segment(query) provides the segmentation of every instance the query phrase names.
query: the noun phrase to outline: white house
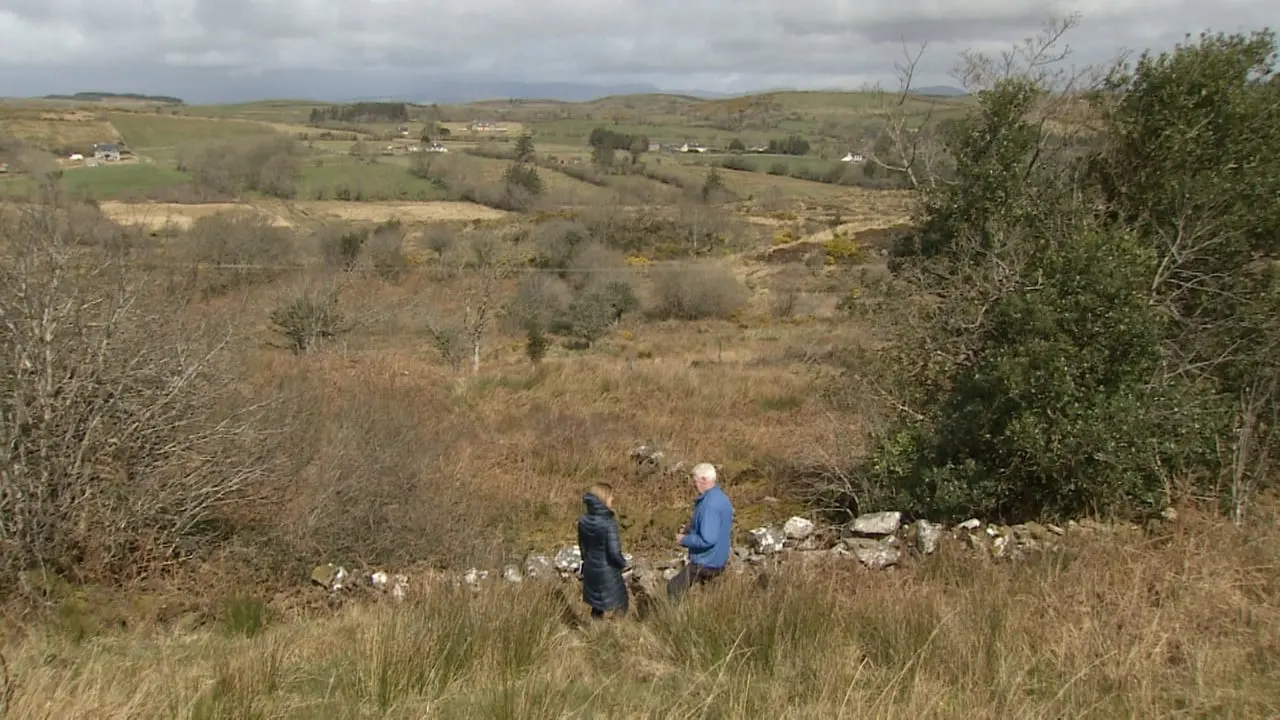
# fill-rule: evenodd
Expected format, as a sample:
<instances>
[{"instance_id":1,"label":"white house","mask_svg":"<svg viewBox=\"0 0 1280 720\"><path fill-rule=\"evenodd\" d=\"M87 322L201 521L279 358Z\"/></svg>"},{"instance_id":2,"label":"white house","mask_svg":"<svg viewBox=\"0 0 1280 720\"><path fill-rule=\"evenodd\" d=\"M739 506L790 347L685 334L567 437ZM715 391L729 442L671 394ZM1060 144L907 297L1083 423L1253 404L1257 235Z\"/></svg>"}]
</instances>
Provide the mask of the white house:
<instances>
[{"instance_id":1,"label":"white house","mask_svg":"<svg viewBox=\"0 0 1280 720\"><path fill-rule=\"evenodd\" d=\"M850 152L840 159L841 162L856 163L861 163L865 162L865 156L861 153L856 153Z\"/></svg>"},{"instance_id":2,"label":"white house","mask_svg":"<svg viewBox=\"0 0 1280 720\"><path fill-rule=\"evenodd\" d=\"M103 161L110 162L119 161L121 153L119 145L114 143L101 143L94 146L94 159L98 161Z\"/></svg>"}]
</instances>

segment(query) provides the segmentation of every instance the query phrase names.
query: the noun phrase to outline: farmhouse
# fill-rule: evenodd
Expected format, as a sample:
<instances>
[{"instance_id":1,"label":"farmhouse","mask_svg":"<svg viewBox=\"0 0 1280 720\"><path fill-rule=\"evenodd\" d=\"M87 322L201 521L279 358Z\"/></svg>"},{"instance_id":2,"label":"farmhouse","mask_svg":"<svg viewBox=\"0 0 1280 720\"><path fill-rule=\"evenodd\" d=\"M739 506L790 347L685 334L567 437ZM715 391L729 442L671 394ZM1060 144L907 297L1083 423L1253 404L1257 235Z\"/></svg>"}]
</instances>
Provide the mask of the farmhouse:
<instances>
[{"instance_id":1,"label":"farmhouse","mask_svg":"<svg viewBox=\"0 0 1280 720\"><path fill-rule=\"evenodd\" d=\"M476 133L483 132L490 132L503 133L507 132L507 128L503 125L484 121L473 121L469 126L469 130Z\"/></svg>"},{"instance_id":2,"label":"farmhouse","mask_svg":"<svg viewBox=\"0 0 1280 720\"><path fill-rule=\"evenodd\" d=\"M865 157L863 153L859 152L858 153L850 152L840 159L841 162L854 163L861 163L865 162Z\"/></svg>"},{"instance_id":3,"label":"farmhouse","mask_svg":"<svg viewBox=\"0 0 1280 720\"><path fill-rule=\"evenodd\" d=\"M94 149L93 156L95 160L112 162L121 160L121 150L119 145L114 143L100 143L94 145Z\"/></svg>"}]
</instances>

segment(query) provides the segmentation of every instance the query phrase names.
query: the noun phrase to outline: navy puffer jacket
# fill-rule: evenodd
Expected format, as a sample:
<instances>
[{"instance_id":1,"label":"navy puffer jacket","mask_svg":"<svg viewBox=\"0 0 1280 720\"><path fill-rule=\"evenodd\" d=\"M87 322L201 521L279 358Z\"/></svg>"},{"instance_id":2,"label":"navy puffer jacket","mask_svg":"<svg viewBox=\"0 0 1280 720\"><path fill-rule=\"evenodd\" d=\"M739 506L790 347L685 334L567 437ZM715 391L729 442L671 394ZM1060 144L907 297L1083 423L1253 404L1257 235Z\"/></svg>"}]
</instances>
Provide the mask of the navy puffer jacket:
<instances>
[{"instance_id":1,"label":"navy puffer jacket","mask_svg":"<svg viewBox=\"0 0 1280 720\"><path fill-rule=\"evenodd\" d=\"M626 561L622 553L617 522L614 514L601 499L588 492L583 499L587 511L578 519L578 543L582 558L581 572L584 602L596 610L609 611L628 608L628 593L622 573L626 566Z\"/></svg>"}]
</instances>

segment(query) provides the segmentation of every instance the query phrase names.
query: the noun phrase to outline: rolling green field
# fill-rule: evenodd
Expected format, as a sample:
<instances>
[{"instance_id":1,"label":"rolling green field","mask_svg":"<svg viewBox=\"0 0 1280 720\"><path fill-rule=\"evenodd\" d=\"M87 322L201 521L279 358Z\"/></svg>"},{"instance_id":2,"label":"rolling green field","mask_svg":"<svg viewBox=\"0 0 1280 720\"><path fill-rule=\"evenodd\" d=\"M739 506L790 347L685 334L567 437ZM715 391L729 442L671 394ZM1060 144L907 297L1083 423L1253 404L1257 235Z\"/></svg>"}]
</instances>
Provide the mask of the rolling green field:
<instances>
[{"instance_id":1,"label":"rolling green field","mask_svg":"<svg viewBox=\"0 0 1280 720\"><path fill-rule=\"evenodd\" d=\"M173 168L155 164L123 164L69 169L65 170L62 179L63 187L73 194L89 196L101 200L117 199L132 194L174 186L190 181L190 176ZM0 195L27 195L37 188L36 181L26 178L16 178L9 180L0 181Z\"/></svg>"},{"instance_id":2,"label":"rolling green field","mask_svg":"<svg viewBox=\"0 0 1280 720\"><path fill-rule=\"evenodd\" d=\"M745 201L763 195L841 204L851 183L862 184L860 177L839 177L838 157L873 138L897 99L891 93L781 92L713 100L665 94L605 97L591 102L499 101L439 106L437 118L455 131L445 142L453 151L442 162L451 166L448 182L426 180L409 174L407 156L379 156L373 164L351 157L352 139L337 140L353 131L368 133L366 152L378 153L399 125L391 122L352 124L336 135L319 137L320 127L304 138L311 110L328 104L304 100L280 100L145 110L64 108L54 133L39 109L10 108L5 112L27 124L9 123L40 148L74 146L118 137L143 160L144 165L90 169L68 168L68 187L105 200L186 183L191 177L176 170L183 148L210 141L284 135L302 138L302 158L295 196L300 199L421 201L447 199L467 188L500 187L509 159L471 156L465 150L484 144L487 152L510 151L512 136L484 140L459 129L476 119L502 123L517 132L526 129L535 139L546 202L552 205L629 204L665 204L700 187L712 165L723 168L722 179L731 196ZM668 147L694 141L718 150L736 140L751 148L796 135L808 140L811 150L806 156L644 153L645 172L626 175L601 175L586 164L592 152L587 140L595 128L644 137ZM969 98L910 98L899 111L911 117L937 120L956 115L972 104ZM410 140L416 141L427 109L410 105ZM27 192L29 183L7 181L7 191ZM868 177L867 187L880 187Z\"/></svg>"},{"instance_id":3,"label":"rolling green field","mask_svg":"<svg viewBox=\"0 0 1280 720\"><path fill-rule=\"evenodd\" d=\"M361 201L408 200L421 201L445 199L444 190L431 181L414 177L404 164L388 162L392 158L380 158L378 163L366 164L345 156L329 156L307 163L304 167L298 190L298 196L303 199Z\"/></svg>"},{"instance_id":4,"label":"rolling green field","mask_svg":"<svg viewBox=\"0 0 1280 720\"><path fill-rule=\"evenodd\" d=\"M204 117L216 119L235 118L263 122L306 123L312 109L325 106L328 104L312 101L283 99L234 104L195 105L184 108L183 113L193 117Z\"/></svg>"}]
</instances>

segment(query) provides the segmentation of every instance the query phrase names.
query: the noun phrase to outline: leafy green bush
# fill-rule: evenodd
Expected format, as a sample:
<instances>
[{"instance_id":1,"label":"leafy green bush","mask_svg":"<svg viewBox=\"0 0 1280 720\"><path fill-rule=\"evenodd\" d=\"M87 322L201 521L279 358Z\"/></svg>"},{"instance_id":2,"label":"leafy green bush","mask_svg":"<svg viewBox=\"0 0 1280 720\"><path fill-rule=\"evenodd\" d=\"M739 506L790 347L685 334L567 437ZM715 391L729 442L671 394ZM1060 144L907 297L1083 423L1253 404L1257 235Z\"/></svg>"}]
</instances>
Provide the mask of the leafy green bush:
<instances>
[{"instance_id":1,"label":"leafy green bush","mask_svg":"<svg viewBox=\"0 0 1280 720\"><path fill-rule=\"evenodd\" d=\"M882 353L890 369L881 379L900 415L878 438L878 449L845 499L847 504L897 503L912 512L959 519L973 514L1013 521L1039 515L1062 518L1091 512L1140 518L1189 485L1201 496L1216 495L1239 518L1267 474L1267 457L1278 445L1272 426L1280 367L1279 192L1280 132L1272 117L1280 89L1274 78L1275 42L1270 32L1251 36L1211 36L1113 75L1106 92L1093 99L1105 122L1103 135L1079 139L1041 123L1048 91L1026 79L1004 79L979 94L979 105L959 127L951 145L957 181L926 194L921 230L897 243L889 262L911 318Z\"/></svg>"}]
</instances>

